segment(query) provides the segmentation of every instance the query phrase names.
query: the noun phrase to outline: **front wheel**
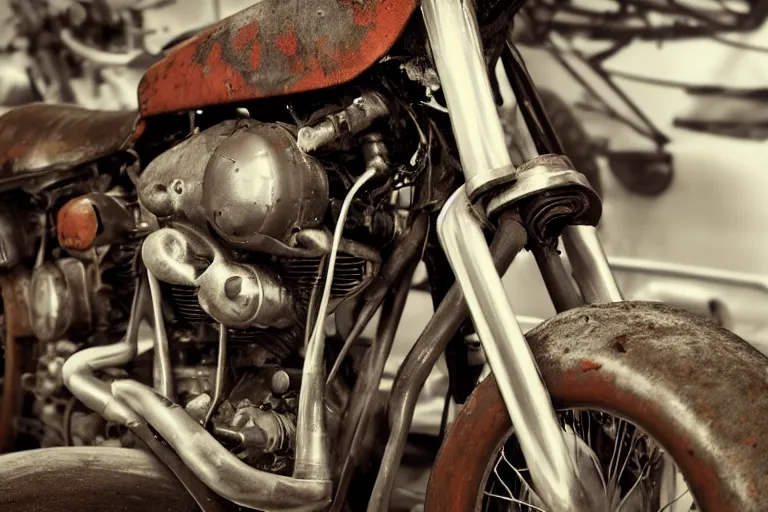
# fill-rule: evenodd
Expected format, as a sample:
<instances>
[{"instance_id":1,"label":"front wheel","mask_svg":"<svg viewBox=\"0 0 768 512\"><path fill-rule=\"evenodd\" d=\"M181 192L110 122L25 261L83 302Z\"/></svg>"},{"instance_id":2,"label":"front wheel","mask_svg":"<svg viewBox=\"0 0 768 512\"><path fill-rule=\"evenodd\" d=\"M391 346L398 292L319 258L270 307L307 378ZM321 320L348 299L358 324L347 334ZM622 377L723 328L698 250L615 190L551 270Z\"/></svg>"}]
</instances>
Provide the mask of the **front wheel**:
<instances>
[{"instance_id":1,"label":"front wheel","mask_svg":"<svg viewBox=\"0 0 768 512\"><path fill-rule=\"evenodd\" d=\"M700 510L709 512L764 511L768 505L768 431L762 426L768 414L768 359L741 339L702 318L658 304L620 303L580 308L561 314L533 330L527 337L567 436L572 436L601 471L612 512ZM493 377L480 384L452 424L428 483L426 512L490 510L543 510L525 473L525 464L514 437L514 431ZM672 459L687 484L677 496L663 489L664 460Z\"/></svg>"}]
</instances>

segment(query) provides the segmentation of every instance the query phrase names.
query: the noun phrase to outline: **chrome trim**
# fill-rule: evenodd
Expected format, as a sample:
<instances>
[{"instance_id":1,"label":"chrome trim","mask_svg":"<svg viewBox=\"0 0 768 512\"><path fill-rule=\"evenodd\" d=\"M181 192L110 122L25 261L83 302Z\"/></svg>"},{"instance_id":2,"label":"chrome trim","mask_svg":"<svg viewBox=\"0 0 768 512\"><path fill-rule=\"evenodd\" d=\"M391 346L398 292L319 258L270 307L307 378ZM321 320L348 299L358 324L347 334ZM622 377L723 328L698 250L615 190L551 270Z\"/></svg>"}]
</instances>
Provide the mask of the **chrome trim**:
<instances>
[{"instance_id":1,"label":"chrome trim","mask_svg":"<svg viewBox=\"0 0 768 512\"><path fill-rule=\"evenodd\" d=\"M541 157L535 157L518 168L517 178L513 184L503 187L490 198L485 212L490 218L498 211L509 207L522 199L553 189L576 186L592 190L591 186L584 175L568 167L564 164L569 163L565 157L554 155L548 155Z\"/></svg>"},{"instance_id":2,"label":"chrome trim","mask_svg":"<svg viewBox=\"0 0 768 512\"><path fill-rule=\"evenodd\" d=\"M220 495L241 506L273 512L280 511L314 511L323 509L329 503L331 494L331 480L301 480L254 469L243 462L225 448L197 422L188 415L181 406L169 401L147 386L132 380L120 380L112 383L112 394L119 400L125 403L152 426L177 453L183 461L202 482Z\"/></svg>"},{"instance_id":3,"label":"chrome trim","mask_svg":"<svg viewBox=\"0 0 768 512\"><path fill-rule=\"evenodd\" d=\"M467 184L467 194L473 199L490 187L514 179L515 171L506 144L504 133L492 92L481 44L479 31L473 4L459 0L423 0L421 8L428 35L433 57L444 93L457 142Z\"/></svg>"},{"instance_id":4,"label":"chrome trim","mask_svg":"<svg viewBox=\"0 0 768 512\"><path fill-rule=\"evenodd\" d=\"M623 298L596 232L595 226L568 226L561 235L572 270L573 276L582 293L585 303L598 303L621 302Z\"/></svg>"},{"instance_id":5,"label":"chrome trim","mask_svg":"<svg viewBox=\"0 0 768 512\"><path fill-rule=\"evenodd\" d=\"M100 414L108 421L123 424L141 421L137 414L111 394L109 385L95 376L94 371L126 364L134 359L138 352L139 325L143 316L142 308L148 299L147 281L141 278L137 283L125 339L112 345L91 347L75 353L67 359L62 368L63 383L75 397L87 406Z\"/></svg>"},{"instance_id":6,"label":"chrome trim","mask_svg":"<svg viewBox=\"0 0 768 512\"><path fill-rule=\"evenodd\" d=\"M162 296L159 282L152 272L147 270L152 306L154 337L155 341L153 374L154 386L162 395L171 400L174 400L173 374L171 365L169 344L164 322L162 303Z\"/></svg>"},{"instance_id":7,"label":"chrome trim","mask_svg":"<svg viewBox=\"0 0 768 512\"><path fill-rule=\"evenodd\" d=\"M496 271L482 228L482 222L475 212L463 186L449 198L438 219L438 232L439 238L467 302L473 322L513 424L530 472L534 487L548 509L554 511L574 511L595 510L581 482L574 462L570 454L548 393L539 373L536 362L516 319L500 277Z\"/></svg>"},{"instance_id":8,"label":"chrome trim","mask_svg":"<svg viewBox=\"0 0 768 512\"><path fill-rule=\"evenodd\" d=\"M325 318L328 310L337 257L347 214L356 193L372 178L378 173L370 167L356 181L347 194L341 208L333 239L323 291L318 308L313 331L306 348L299 398L298 414L296 434L296 455L293 476L300 479L313 480L329 480L331 475L325 418L325 363L324 359L325 345Z\"/></svg>"},{"instance_id":9,"label":"chrome trim","mask_svg":"<svg viewBox=\"0 0 768 512\"><path fill-rule=\"evenodd\" d=\"M461 325L470 314L458 283L454 282L400 366L393 382L388 407L390 432L374 487L369 501L368 512L388 512L397 469L400 465L416 407L423 387L438 360ZM518 216L510 212L503 212L499 218L499 226L491 244L491 253L499 274L504 274L517 254L523 249L527 241L527 234Z\"/></svg>"}]
</instances>

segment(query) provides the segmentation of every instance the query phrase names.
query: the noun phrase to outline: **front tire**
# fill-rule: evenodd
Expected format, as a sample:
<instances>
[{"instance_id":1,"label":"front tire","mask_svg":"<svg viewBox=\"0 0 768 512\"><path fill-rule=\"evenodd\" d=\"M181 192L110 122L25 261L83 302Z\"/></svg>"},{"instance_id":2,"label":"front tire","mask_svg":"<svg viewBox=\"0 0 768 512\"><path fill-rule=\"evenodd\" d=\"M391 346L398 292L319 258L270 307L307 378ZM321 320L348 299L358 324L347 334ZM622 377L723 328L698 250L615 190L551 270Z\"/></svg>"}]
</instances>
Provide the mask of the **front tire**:
<instances>
[{"instance_id":1,"label":"front tire","mask_svg":"<svg viewBox=\"0 0 768 512\"><path fill-rule=\"evenodd\" d=\"M768 429L763 428L768 412L768 360L746 342L704 319L660 304L620 303L575 309L559 315L531 331L527 337L556 408L590 408L625 418L645 431L667 451L682 473L701 510L710 512L763 512L768 506L768 459L763 452L768 445ZM489 466L513 427L493 377L480 384L453 423L436 461L427 490L426 512L478 510L483 497Z\"/></svg>"}]
</instances>

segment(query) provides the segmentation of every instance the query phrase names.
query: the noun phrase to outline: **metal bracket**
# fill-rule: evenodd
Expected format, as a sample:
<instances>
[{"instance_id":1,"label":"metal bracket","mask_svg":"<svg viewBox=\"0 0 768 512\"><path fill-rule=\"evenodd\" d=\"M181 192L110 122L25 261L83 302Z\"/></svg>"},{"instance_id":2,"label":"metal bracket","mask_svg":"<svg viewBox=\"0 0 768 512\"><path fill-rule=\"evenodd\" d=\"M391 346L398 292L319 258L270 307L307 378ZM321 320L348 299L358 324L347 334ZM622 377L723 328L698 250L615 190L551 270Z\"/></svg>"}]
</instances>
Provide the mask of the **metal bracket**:
<instances>
[{"instance_id":1,"label":"metal bracket","mask_svg":"<svg viewBox=\"0 0 768 512\"><path fill-rule=\"evenodd\" d=\"M534 158L519 167L516 181L509 186L494 193L494 197L489 200L486 210L488 217L492 217L496 212L511 206L523 199L531 197L546 191L571 187L575 187L573 193L583 195L588 202L587 208L580 216L579 220L586 224L596 225L602 212L602 203L584 175L572 169L572 164L567 157L559 155L543 155Z\"/></svg>"}]
</instances>

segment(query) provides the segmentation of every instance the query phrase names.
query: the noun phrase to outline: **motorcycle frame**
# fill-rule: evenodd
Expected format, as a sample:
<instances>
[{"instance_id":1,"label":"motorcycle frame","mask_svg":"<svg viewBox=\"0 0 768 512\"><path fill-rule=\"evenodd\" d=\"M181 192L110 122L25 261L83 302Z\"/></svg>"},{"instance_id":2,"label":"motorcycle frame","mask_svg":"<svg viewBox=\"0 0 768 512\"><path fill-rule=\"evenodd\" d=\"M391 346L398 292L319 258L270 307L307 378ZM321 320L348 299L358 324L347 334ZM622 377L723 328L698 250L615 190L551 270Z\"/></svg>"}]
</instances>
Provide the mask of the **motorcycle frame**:
<instances>
[{"instance_id":1,"label":"motorcycle frame","mask_svg":"<svg viewBox=\"0 0 768 512\"><path fill-rule=\"evenodd\" d=\"M526 241L505 231L521 223L513 216L500 220L494 243L498 242L495 255L488 246L482 229L488 224L483 206L504 187L513 187L518 174L510 159L488 74L472 0L423 0L421 8L437 70L440 77L465 174L465 184L456 191L444 207L438 219L438 236L457 280L400 369L390 400L390 414L393 426L368 510L386 510L419 392L430 371L469 311L526 457L536 491L551 511L592 510L593 497L584 490L537 366L507 298L497 268L504 270ZM235 462L232 455L185 413L163 397L172 395L163 352L158 359L158 385L155 391L128 379L115 382L99 401L113 408L124 405L161 434L195 474L187 480L198 479L223 496L241 505L272 510L319 510L326 506L331 496L331 476L326 469L330 451L326 443L313 443L313 449L297 452L297 467L313 469L288 477L269 474ZM565 229L562 236L582 299L588 302L613 302L622 300L593 226L572 226ZM528 84L514 90L539 153L563 153L521 62L510 45L502 56L513 85ZM378 380L395 334L407 287L418 251L404 263L391 283L398 283L396 296L389 296L379 329L383 342L370 378ZM311 386L303 384L298 425L313 428L313 439L325 438L326 428L324 415L325 387L318 371ZM570 308L578 296L567 277L561 260L551 256L537 259L555 302ZM322 369L323 349L308 351L311 367ZM100 356L94 348L84 350L80 357L86 370L92 367L90 358ZM364 428L368 407L357 426L351 426L353 433ZM499 218L516 210L512 201ZM64 372L79 370L68 362ZM119 350L133 349L131 341ZM345 496L336 494L337 504ZM162 338L155 343L164 349Z\"/></svg>"}]
</instances>

